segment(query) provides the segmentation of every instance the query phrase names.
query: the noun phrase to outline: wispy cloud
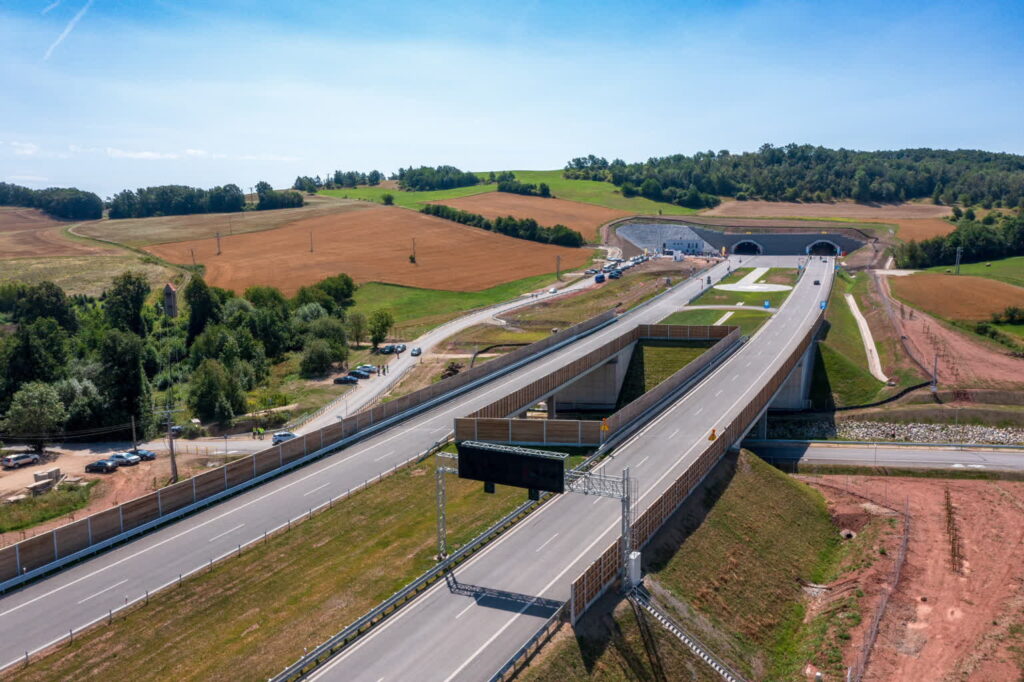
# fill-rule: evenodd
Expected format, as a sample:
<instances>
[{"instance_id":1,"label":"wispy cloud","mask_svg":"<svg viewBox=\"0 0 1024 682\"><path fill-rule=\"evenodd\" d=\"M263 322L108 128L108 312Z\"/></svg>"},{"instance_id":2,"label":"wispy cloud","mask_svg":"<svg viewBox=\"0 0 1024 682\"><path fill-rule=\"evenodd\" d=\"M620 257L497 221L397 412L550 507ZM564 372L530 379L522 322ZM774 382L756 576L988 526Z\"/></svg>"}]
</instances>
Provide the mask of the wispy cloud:
<instances>
[{"instance_id":1,"label":"wispy cloud","mask_svg":"<svg viewBox=\"0 0 1024 682\"><path fill-rule=\"evenodd\" d=\"M48 13L60 5L62 0L56 0L44 8L40 13L44 15Z\"/></svg>"},{"instance_id":2,"label":"wispy cloud","mask_svg":"<svg viewBox=\"0 0 1024 682\"><path fill-rule=\"evenodd\" d=\"M141 151L133 151L125 150L109 147L106 148L107 155L112 158L125 159L159 160L170 159L177 159L181 157L179 153L171 152Z\"/></svg>"},{"instance_id":3,"label":"wispy cloud","mask_svg":"<svg viewBox=\"0 0 1024 682\"><path fill-rule=\"evenodd\" d=\"M49 59L53 52L73 30L77 24L82 18L93 4L94 0L88 0L84 6L75 14L65 27L61 34L57 38L48 48L43 58L45 61ZM58 4L54 2L44 13Z\"/></svg>"},{"instance_id":4,"label":"wispy cloud","mask_svg":"<svg viewBox=\"0 0 1024 682\"><path fill-rule=\"evenodd\" d=\"M39 149L38 145L32 143L18 142L11 142L11 146L14 147L14 152L16 155L27 156L33 156L39 153Z\"/></svg>"}]
</instances>

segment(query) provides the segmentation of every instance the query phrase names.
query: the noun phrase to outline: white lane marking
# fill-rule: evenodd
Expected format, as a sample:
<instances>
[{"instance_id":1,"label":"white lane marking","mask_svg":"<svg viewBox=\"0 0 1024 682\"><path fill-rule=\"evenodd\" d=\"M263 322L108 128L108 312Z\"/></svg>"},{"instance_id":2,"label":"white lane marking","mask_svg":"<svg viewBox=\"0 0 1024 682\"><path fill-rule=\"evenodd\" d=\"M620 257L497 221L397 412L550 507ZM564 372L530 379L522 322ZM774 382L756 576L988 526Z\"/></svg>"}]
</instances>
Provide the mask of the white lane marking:
<instances>
[{"instance_id":1,"label":"white lane marking","mask_svg":"<svg viewBox=\"0 0 1024 682\"><path fill-rule=\"evenodd\" d=\"M394 454L395 450L391 450L383 455L374 459L374 461L378 462Z\"/></svg>"},{"instance_id":2,"label":"white lane marking","mask_svg":"<svg viewBox=\"0 0 1024 682\"><path fill-rule=\"evenodd\" d=\"M207 542L212 542L241 528L246 524L242 523L238 525L211 538Z\"/></svg>"},{"instance_id":3,"label":"white lane marking","mask_svg":"<svg viewBox=\"0 0 1024 682\"><path fill-rule=\"evenodd\" d=\"M559 533L556 532L553 536L536 548L535 552L539 552L544 547L552 541L557 537L558 537Z\"/></svg>"},{"instance_id":4,"label":"white lane marking","mask_svg":"<svg viewBox=\"0 0 1024 682\"><path fill-rule=\"evenodd\" d=\"M669 437L670 439L676 436L680 429L678 428L676 428L670 435Z\"/></svg>"},{"instance_id":5,"label":"white lane marking","mask_svg":"<svg viewBox=\"0 0 1024 682\"><path fill-rule=\"evenodd\" d=\"M719 389L715 394L716 399L719 395L720 397L723 392L723 389Z\"/></svg>"},{"instance_id":6,"label":"white lane marking","mask_svg":"<svg viewBox=\"0 0 1024 682\"><path fill-rule=\"evenodd\" d=\"M595 505L602 499L600 497L596 497L593 502L592 504Z\"/></svg>"},{"instance_id":7,"label":"white lane marking","mask_svg":"<svg viewBox=\"0 0 1024 682\"><path fill-rule=\"evenodd\" d=\"M695 416L698 415L702 412L703 408L704 407L699 407L694 413Z\"/></svg>"},{"instance_id":8,"label":"white lane marking","mask_svg":"<svg viewBox=\"0 0 1024 682\"><path fill-rule=\"evenodd\" d=\"M100 595L111 590L128 581L128 579L125 579L93 594L85 598L78 602L79 605L84 603L95 597Z\"/></svg>"},{"instance_id":9,"label":"white lane marking","mask_svg":"<svg viewBox=\"0 0 1024 682\"><path fill-rule=\"evenodd\" d=\"M308 496L330 485L332 483L328 482L321 485L303 494L305 495L302 496Z\"/></svg>"},{"instance_id":10,"label":"white lane marking","mask_svg":"<svg viewBox=\"0 0 1024 682\"><path fill-rule=\"evenodd\" d=\"M476 605L475 599L454 617L458 619Z\"/></svg>"},{"instance_id":11,"label":"white lane marking","mask_svg":"<svg viewBox=\"0 0 1024 682\"><path fill-rule=\"evenodd\" d=\"M650 456L649 455L644 457L641 461L634 466L638 467L642 465L648 460Z\"/></svg>"},{"instance_id":12,"label":"white lane marking","mask_svg":"<svg viewBox=\"0 0 1024 682\"><path fill-rule=\"evenodd\" d=\"M736 381L739 377L739 375L734 375L731 380L732 381Z\"/></svg>"}]
</instances>

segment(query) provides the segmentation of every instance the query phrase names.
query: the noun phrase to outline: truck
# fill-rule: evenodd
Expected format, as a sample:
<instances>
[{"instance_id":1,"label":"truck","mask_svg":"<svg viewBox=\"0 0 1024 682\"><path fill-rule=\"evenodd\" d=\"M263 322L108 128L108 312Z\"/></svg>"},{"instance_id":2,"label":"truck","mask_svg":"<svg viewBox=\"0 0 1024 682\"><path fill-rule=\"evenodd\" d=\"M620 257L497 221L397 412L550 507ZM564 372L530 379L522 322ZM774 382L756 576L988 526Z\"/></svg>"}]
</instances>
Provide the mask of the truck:
<instances>
[{"instance_id":1,"label":"truck","mask_svg":"<svg viewBox=\"0 0 1024 682\"><path fill-rule=\"evenodd\" d=\"M604 274L603 273L599 273L595 275L594 279L595 283L599 284L605 282L606 278Z\"/></svg>"}]
</instances>

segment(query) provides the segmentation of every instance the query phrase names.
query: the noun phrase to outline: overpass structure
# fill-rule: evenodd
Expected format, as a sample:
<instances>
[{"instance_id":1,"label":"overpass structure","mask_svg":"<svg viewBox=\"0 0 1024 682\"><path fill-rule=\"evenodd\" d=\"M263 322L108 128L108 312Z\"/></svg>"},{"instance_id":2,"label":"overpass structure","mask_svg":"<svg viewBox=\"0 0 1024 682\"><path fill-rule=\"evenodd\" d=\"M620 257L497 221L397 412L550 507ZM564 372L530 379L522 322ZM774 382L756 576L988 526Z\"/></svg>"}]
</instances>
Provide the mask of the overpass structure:
<instances>
[{"instance_id":1,"label":"overpass structure","mask_svg":"<svg viewBox=\"0 0 1024 682\"><path fill-rule=\"evenodd\" d=\"M614 582L619 566L621 512L616 500L562 494L460 566L448 582L436 584L409 605L310 674L310 679L385 682L411 679L445 681L490 679L559 609L568 608L573 621ZM823 317L822 302L828 298L834 272L834 260L814 258L783 307L748 342L695 387L637 432L598 467L597 472L609 477L621 477L624 469L639 482L632 523L633 547L642 547L732 444L739 443L793 375L802 375L799 364L808 352Z\"/></svg>"},{"instance_id":2,"label":"overpass structure","mask_svg":"<svg viewBox=\"0 0 1024 682\"><path fill-rule=\"evenodd\" d=\"M725 261L619 317L619 321L495 378L484 381L456 397L440 396L440 402L412 417L399 415L362 432L358 439L327 447L327 456L176 521L158 527L144 535L0 596L0 666L16 663L26 655L66 639L69 632L106 619L108 612L140 599L186 575L288 523L425 452L451 432L453 420L491 403L495 398L521 388L605 344L620 333L620 324L655 324L701 293L703 278L721 279L735 264Z\"/></svg>"}]
</instances>

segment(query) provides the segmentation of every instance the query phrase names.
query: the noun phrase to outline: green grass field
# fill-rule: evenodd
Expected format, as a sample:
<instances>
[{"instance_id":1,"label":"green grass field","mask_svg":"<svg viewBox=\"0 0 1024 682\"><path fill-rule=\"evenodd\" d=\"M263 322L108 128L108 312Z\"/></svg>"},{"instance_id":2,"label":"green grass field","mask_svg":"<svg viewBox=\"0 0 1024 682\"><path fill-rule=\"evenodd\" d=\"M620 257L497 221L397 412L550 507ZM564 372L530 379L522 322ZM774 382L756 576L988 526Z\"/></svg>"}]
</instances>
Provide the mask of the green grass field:
<instances>
[{"instance_id":1,"label":"green grass field","mask_svg":"<svg viewBox=\"0 0 1024 682\"><path fill-rule=\"evenodd\" d=\"M395 205L407 208L418 210L427 202L455 198L489 192L496 191L496 184L480 184L473 186L442 190L414 192L383 188L378 186L372 187L368 186L330 190L321 190L319 194L340 198L357 199L381 203L384 194L393 194Z\"/></svg>"},{"instance_id":2,"label":"green grass field","mask_svg":"<svg viewBox=\"0 0 1024 682\"><path fill-rule=\"evenodd\" d=\"M667 215L687 215L696 214L696 210L662 202L657 202L641 197L624 198L616 186L608 182L579 180L573 180L564 178L561 170L541 171L515 170L514 175L519 182L538 184L542 182L547 183L557 198L599 205L614 209L648 215L656 215L660 213Z\"/></svg>"},{"instance_id":3,"label":"green grass field","mask_svg":"<svg viewBox=\"0 0 1024 682\"><path fill-rule=\"evenodd\" d=\"M633 351L617 404L619 409L651 390L675 373L704 353L713 344L709 342L697 341L688 342L647 340L639 342Z\"/></svg>"},{"instance_id":4,"label":"green grass field","mask_svg":"<svg viewBox=\"0 0 1024 682\"><path fill-rule=\"evenodd\" d=\"M433 565L436 550L434 464L433 458L388 478L237 557L185 581L182 586L150 599L150 603L115 618L112 625L102 625L15 674L21 680L80 680L99 675L104 679L160 680L269 679L302 654L303 647L315 647ZM467 541L526 499L525 491L499 486L496 494L486 495L480 483L450 477L447 483L449 544L454 548Z\"/></svg>"},{"instance_id":5,"label":"green grass field","mask_svg":"<svg viewBox=\"0 0 1024 682\"><path fill-rule=\"evenodd\" d=\"M691 302L695 305L736 305L740 304L761 307L765 300L769 301L770 307L779 308L792 291L790 290L766 293L726 291L713 286ZM789 269L771 268L758 282L770 281L792 285L796 282L797 270ZM726 284L737 282L750 272L751 268L742 268L735 271L719 283Z\"/></svg>"},{"instance_id":6,"label":"green grass field","mask_svg":"<svg viewBox=\"0 0 1024 682\"><path fill-rule=\"evenodd\" d=\"M87 505L93 488L98 482L94 481L83 487L63 486L55 490L17 502L0 506L0 533L28 528L52 519L69 514Z\"/></svg>"},{"instance_id":7,"label":"green grass field","mask_svg":"<svg viewBox=\"0 0 1024 682\"><path fill-rule=\"evenodd\" d=\"M1013 285L1024 287L1024 256L991 261L988 267L985 262L979 263L961 264L960 274L984 277L1000 281ZM943 273L948 270L952 270L952 266L939 266L927 269L930 271Z\"/></svg>"},{"instance_id":8,"label":"green grass field","mask_svg":"<svg viewBox=\"0 0 1024 682\"><path fill-rule=\"evenodd\" d=\"M704 325L712 325L730 310L681 310L661 320L659 324ZM742 336L750 336L771 317L771 313L761 310L751 310L747 311L735 311L723 324L729 326L740 326Z\"/></svg>"}]
</instances>

